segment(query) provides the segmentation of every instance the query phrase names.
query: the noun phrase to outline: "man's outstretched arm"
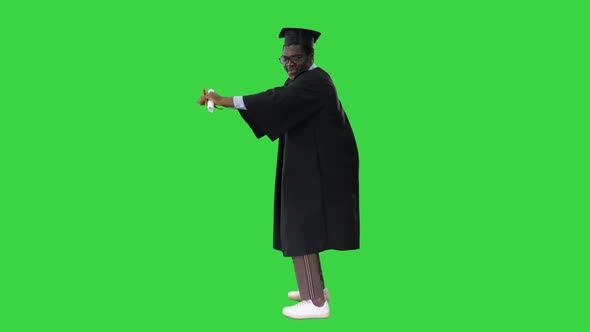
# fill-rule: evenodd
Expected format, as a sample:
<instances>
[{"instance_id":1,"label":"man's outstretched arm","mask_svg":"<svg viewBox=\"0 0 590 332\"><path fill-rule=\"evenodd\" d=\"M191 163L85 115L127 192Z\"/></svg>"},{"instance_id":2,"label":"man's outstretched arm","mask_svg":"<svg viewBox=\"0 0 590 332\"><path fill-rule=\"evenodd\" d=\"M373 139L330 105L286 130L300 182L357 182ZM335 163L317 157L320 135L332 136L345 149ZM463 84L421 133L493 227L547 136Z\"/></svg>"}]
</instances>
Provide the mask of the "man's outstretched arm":
<instances>
[{"instance_id":1,"label":"man's outstretched arm","mask_svg":"<svg viewBox=\"0 0 590 332\"><path fill-rule=\"evenodd\" d=\"M242 96L224 97L214 92L210 92L206 94L208 95L204 95L199 98L198 103L201 105L205 105L209 99L214 102L214 104L226 107L236 108L237 109L246 110L246 108Z\"/></svg>"}]
</instances>

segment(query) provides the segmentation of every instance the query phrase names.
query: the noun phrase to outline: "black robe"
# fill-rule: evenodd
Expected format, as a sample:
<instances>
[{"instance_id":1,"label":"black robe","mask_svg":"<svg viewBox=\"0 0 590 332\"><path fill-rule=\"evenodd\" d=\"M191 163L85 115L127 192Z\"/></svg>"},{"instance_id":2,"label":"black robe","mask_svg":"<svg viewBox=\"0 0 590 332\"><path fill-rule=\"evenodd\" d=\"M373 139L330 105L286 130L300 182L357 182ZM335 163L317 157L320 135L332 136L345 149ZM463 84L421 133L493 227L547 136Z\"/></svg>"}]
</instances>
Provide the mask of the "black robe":
<instances>
[{"instance_id":1,"label":"black robe","mask_svg":"<svg viewBox=\"0 0 590 332\"><path fill-rule=\"evenodd\" d=\"M261 93L242 97L247 110L241 110L240 114L259 139L266 135L273 141L279 138L278 156L276 173L274 215L274 248L283 252L283 256L297 256L320 252L327 249L348 250L358 249L360 240L359 216L358 151L352 129L340 102L334 85L329 75L319 67L299 74L294 80L288 80L285 85Z\"/></svg>"}]
</instances>

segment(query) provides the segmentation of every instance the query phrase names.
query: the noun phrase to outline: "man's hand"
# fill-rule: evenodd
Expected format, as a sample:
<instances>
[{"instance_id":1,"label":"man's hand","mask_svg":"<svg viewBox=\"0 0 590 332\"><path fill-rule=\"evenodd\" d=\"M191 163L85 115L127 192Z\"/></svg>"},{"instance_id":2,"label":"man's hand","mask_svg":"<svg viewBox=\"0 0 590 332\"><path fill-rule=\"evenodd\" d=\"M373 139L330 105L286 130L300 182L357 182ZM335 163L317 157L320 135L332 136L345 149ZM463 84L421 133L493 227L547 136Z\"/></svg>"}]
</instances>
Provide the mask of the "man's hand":
<instances>
[{"instance_id":1,"label":"man's hand","mask_svg":"<svg viewBox=\"0 0 590 332\"><path fill-rule=\"evenodd\" d=\"M224 98L214 92L210 92L206 94L208 95L204 95L199 98L197 102L201 105L205 105L209 99L210 100L212 101L216 104L221 104L221 99Z\"/></svg>"},{"instance_id":2,"label":"man's hand","mask_svg":"<svg viewBox=\"0 0 590 332\"><path fill-rule=\"evenodd\" d=\"M205 105L207 102L207 97L206 95L202 95L198 100L198 104L203 105Z\"/></svg>"},{"instance_id":3,"label":"man's hand","mask_svg":"<svg viewBox=\"0 0 590 332\"><path fill-rule=\"evenodd\" d=\"M205 95L203 95L199 98L197 102L201 105L205 105L209 99L215 103L213 104L227 107L233 107L233 97L223 97L218 94L214 92L210 92Z\"/></svg>"}]
</instances>

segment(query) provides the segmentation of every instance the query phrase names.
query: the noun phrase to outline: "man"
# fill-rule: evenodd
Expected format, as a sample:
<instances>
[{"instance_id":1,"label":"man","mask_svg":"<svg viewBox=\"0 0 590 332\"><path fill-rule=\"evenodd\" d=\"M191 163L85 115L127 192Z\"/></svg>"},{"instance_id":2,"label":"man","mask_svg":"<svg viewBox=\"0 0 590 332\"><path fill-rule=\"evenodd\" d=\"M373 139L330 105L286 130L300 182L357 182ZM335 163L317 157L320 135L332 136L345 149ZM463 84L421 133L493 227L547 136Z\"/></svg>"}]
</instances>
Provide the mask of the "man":
<instances>
[{"instance_id":1,"label":"man","mask_svg":"<svg viewBox=\"0 0 590 332\"><path fill-rule=\"evenodd\" d=\"M279 138L278 156L276 174L274 210L274 248L283 252L284 257L292 257L294 263L299 292L289 292L288 297L301 302L293 306L285 307L282 313L288 317L298 319L329 317L329 294L325 287L318 253L328 249L349 250L359 249L358 152L352 129L340 102L334 85L329 75L314 64L314 44L321 34L317 31L295 28L283 28L278 37L284 39L283 53L279 59L289 76L285 85L256 94L245 96L223 97L213 92L201 97L197 102L203 106L209 99L218 105L237 108L258 139L266 135L273 141Z\"/></svg>"}]
</instances>

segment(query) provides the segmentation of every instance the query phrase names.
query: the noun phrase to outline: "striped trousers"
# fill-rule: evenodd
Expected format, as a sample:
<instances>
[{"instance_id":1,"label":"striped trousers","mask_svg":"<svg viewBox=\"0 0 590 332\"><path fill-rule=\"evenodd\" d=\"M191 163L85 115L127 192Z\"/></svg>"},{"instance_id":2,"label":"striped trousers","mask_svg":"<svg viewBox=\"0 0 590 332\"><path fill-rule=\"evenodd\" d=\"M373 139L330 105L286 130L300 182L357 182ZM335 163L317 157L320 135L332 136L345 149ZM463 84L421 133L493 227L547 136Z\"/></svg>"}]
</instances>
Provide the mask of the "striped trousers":
<instances>
[{"instance_id":1,"label":"striped trousers","mask_svg":"<svg viewBox=\"0 0 590 332\"><path fill-rule=\"evenodd\" d=\"M315 253L302 256L293 256L293 260L298 287L300 294L302 300L311 300L317 306L322 306L325 300L324 297L324 290L325 286L319 257L319 253Z\"/></svg>"}]
</instances>

